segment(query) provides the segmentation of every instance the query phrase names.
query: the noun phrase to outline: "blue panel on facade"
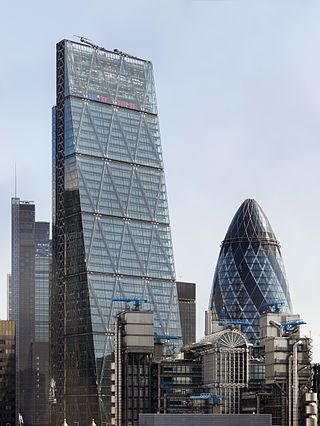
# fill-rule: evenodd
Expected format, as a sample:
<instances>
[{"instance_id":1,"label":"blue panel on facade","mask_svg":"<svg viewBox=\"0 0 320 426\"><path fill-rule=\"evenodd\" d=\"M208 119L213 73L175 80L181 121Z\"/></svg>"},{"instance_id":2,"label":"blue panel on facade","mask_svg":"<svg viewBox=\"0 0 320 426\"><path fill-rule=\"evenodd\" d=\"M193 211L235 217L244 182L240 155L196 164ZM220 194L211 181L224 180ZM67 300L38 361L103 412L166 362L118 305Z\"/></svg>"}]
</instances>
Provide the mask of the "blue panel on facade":
<instances>
[{"instance_id":1,"label":"blue panel on facade","mask_svg":"<svg viewBox=\"0 0 320 426\"><path fill-rule=\"evenodd\" d=\"M281 301L285 302L284 311L292 311L291 300L279 244L267 218L258 203L252 199L247 199L239 208L230 225L222 245L214 276L209 307L218 318L224 306L228 318L234 318L248 320L252 325L242 325L242 330L253 344L259 340L259 322L261 307L264 302L277 302Z\"/></svg>"}]
</instances>

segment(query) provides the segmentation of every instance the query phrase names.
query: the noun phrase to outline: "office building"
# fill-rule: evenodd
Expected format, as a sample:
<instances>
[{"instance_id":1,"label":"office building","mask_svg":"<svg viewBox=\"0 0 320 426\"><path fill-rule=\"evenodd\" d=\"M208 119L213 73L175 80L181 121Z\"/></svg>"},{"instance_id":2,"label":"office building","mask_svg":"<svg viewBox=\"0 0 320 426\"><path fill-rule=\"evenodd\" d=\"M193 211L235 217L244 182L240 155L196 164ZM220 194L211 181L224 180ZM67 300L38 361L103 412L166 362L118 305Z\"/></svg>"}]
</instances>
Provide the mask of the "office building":
<instances>
[{"instance_id":1,"label":"office building","mask_svg":"<svg viewBox=\"0 0 320 426\"><path fill-rule=\"evenodd\" d=\"M123 307L123 303L113 299L139 297L147 300L142 309L154 311L154 329L156 333L181 336L181 332L172 247L152 66L150 62L116 51L108 51L95 45L64 40L57 44L57 101L55 111L54 186L55 216L53 220L53 283L51 297L52 344L51 349L51 376L55 384L55 405L52 409L52 423L61 426L65 417L69 424L80 421L79 426L88 425L93 417L98 424L111 424L111 382L110 375L113 352L114 323L116 315Z\"/></svg>"},{"instance_id":2,"label":"office building","mask_svg":"<svg viewBox=\"0 0 320 426\"><path fill-rule=\"evenodd\" d=\"M312 339L300 336L300 325L305 324L298 315L286 314L279 312L268 312L261 315L260 322L260 340L262 348L261 353L264 357L265 371L265 384L259 387L251 385L248 391L242 394L242 413L267 413L272 415L272 424L282 426L317 425L317 393L313 393L312 370L311 358L312 354Z\"/></svg>"},{"instance_id":3,"label":"office building","mask_svg":"<svg viewBox=\"0 0 320 426\"><path fill-rule=\"evenodd\" d=\"M49 345L48 341L49 327L49 301L48 297L49 285L49 269L50 255L49 222L35 222L35 206L32 202L19 200L16 196L12 201L12 267L10 293L8 310L10 318L16 322L17 398L17 412L20 413L25 423L31 426L36 425L47 426L49 421L47 396L48 392L48 369Z\"/></svg>"},{"instance_id":4,"label":"office building","mask_svg":"<svg viewBox=\"0 0 320 426\"><path fill-rule=\"evenodd\" d=\"M117 315L115 326L114 350L115 354L114 373L114 383L112 387L114 406L114 413L110 424L118 426L139 426L139 413L150 413L152 397L151 388L151 373L152 357L154 350L154 320L152 311L141 311L125 311Z\"/></svg>"},{"instance_id":5,"label":"office building","mask_svg":"<svg viewBox=\"0 0 320 426\"><path fill-rule=\"evenodd\" d=\"M305 393L312 389L312 343L310 338L300 336L300 323L304 324L298 315L278 313L266 313L261 315L260 322L260 340L263 347L265 359L265 381L270 390L271 395L268 398L268 403L264 403L264 413L272 413L273 425L294 425L303 424L304 414L302 411L301 399Z\"/></svg>"},{"instance_id":6,"label":"office building","mask_svg":"<svg viewBox=\"0 0 320 426\"><path fill-rule=\"evenodd\" d=\"M0 425L7 426L15 426L16 422L16 361L15 338L15 321L0 321Z\"/></svg>"},{"instance_id":7,"label":"office building","mask_svg":"<svg viewBox=\"0 0 320 426\"><path fill-rule=\"evenodd\" d=\"M250 324L242 325L242 330L246 335L249 341L254 344L259 341L259 319L264 303L273 302L283 303L282 312L291 312L292 308L290 296L279 243L264 212L256 201L252 199L246 199L236 213L223 240L213 280L209 306L209 312L214 320L218 320L223 308L226 318L241 319Z\"/></svg>"},{"instance_id":8,"label":"office building","mask_svg":"<svg viewBox=\"0 0 320 426\"><path fill-rule=\"evenodd\" d=\"M13 315L12 312L12 308L13 304L12 299L12 285L11 274L7 274L7 320L12 320Z\"/></svg>"},{"instance_id":9,"label":"office building","mask_svg":"<svg viewBox=\"0 0 320 426\"><path fill-rule=\"evenodd\" d=\"M185 345L196 341L196 284L187 282L176 282L177 289L179 308L181 327L183 344Z\"/></svg>"},{"instance_id":10,"label":"office building","mask_svg":"<svg viewBox=\"0 0 320 426\"><path fill-rule=\"evenodd\" d=\"M33 332L32 363L33 385L34 404L33 408L34 416L33 425L45 426L49 424L49 406L48 402L49 382L49 276L51 260L51 244L49 226L49 222L35 222L35 269L34 292L34 325Z\"/></svg>"},{"instance_id":11,"label":"office building","mask_svg":"<svg viewBox=\"0 0 320 426\"><path fill-rule=\"evenodd\" d=\"M237 330L226 325L220 328L221 330L206 336L199 341L187 346L182 349L185 355L189 353L193 353L193 359L199 358L202 363L202 385L203 392L215 394L224 397L220 402L220 413L225 414L237 414L241 413L241 393L248 388L249 376L249 344L244 334Z\"/></svg>"},{"instance_id":12,"label":"office building","mask_svg":"<svg viewBox=\"0 0 320 426\"><path fill-rule=\"evenodd\" d=\"M204 399L191 400L189 396L198 395L203 391L202 382L202 360L198 358L196 359L169 359L163 358L154 361L152 367L152 389L153 413L176 414L200 412L203 413L212 413L212 402Z\"/></svg>"}]
</instances>

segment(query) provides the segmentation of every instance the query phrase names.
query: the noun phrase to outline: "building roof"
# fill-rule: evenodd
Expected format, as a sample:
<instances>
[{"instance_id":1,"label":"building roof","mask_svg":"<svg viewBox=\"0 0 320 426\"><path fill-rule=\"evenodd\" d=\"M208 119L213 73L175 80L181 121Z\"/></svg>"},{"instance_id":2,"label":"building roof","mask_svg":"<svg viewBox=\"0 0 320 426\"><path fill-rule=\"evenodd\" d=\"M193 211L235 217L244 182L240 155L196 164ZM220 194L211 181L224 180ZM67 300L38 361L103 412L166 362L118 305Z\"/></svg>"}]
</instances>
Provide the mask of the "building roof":
<instances>
[{"instance_id":1,"label":"building roof","mask_svg":"<svg viewBox=\"0 0 320 426\"><path fill-rule=\"evenodd\" d=\"M274 243L279 244L276 238L268 219L257 201L253 199L246 199L241 205L232 220L225 237L223 244L228 242L248 240L249 242L256 241L266 240Z\"/></svg>"}]
</instances>

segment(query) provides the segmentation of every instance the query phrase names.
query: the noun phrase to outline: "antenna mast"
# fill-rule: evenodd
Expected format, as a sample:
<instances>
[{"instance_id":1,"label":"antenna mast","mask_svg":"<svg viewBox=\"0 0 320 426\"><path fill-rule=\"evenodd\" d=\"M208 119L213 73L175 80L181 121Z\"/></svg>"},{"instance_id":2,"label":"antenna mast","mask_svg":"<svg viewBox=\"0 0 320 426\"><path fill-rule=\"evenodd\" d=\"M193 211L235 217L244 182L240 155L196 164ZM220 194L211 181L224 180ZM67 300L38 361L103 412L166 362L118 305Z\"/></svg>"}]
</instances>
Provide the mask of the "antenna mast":
<instances>
[{"instance_id":1,"label":"antenna mast","mask_svg":"<svg viewBox=\"0 0 320 426\"><path fill-rule=\"evenodd\" d=\"M15 163L15 198L17 198L17 174L16 165L16 161Z\"/></svg>"}]
</instances>

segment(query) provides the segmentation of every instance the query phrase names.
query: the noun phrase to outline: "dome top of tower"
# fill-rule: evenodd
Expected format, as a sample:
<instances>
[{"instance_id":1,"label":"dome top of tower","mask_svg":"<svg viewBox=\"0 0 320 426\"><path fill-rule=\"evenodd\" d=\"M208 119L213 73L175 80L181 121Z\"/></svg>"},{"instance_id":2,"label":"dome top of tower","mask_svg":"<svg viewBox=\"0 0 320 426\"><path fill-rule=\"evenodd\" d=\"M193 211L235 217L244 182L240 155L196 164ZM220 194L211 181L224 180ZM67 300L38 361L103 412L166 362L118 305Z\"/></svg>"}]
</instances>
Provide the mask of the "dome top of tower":
<instances>
[{"instance_id":1,"label":"dome top of tower","mask_svg":"<svg viewBox=\"0 0 320 426\"><path fill-rule=\"evenodd\" d=\"M264 241L278 244L278 242L273 231L268 219L257 201L253 199L246 199L241 205L232 220L225 237L224 243L235 241L247 241L251 242L256 241Z\"/></svg>"}]
</instances>

